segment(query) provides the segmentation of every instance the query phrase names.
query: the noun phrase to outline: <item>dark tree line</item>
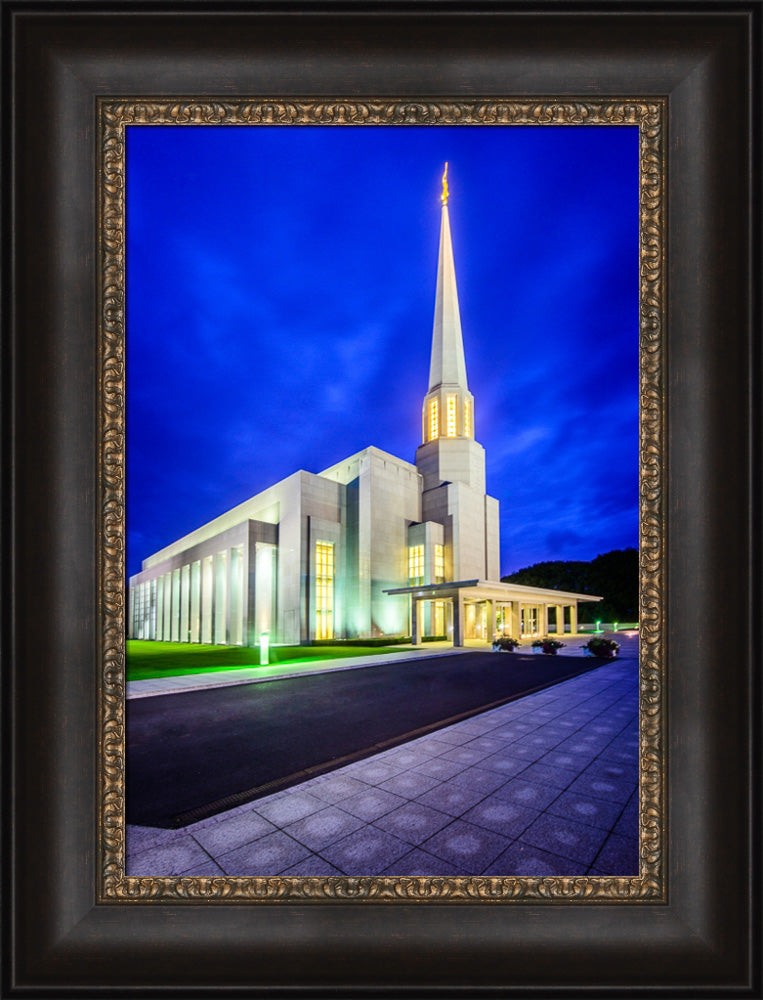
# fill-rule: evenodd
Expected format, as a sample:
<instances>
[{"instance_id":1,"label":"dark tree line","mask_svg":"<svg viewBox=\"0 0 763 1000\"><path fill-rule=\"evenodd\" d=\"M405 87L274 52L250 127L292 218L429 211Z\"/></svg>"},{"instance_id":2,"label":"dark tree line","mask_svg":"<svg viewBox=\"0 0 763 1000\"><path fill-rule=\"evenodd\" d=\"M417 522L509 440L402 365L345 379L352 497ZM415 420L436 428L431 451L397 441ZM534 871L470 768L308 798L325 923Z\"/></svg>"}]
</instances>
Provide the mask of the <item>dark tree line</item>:
<instances>
[{"instance_id":1,"label":"dark tree line","mask_svg":"<svg viewBox=\"0 0 763 1000\"><path fill-rule=\"evenodd\" d=\"M591 561L551 561L537 563L502 578L503 582L527 585L602 596L603 601L595 603L580 603L578 609L578 622L589 623L598 620L606 622L636 622L638 618L638 551L635 547L615 550L599 555Z\"/></svg>"}]
</instances>

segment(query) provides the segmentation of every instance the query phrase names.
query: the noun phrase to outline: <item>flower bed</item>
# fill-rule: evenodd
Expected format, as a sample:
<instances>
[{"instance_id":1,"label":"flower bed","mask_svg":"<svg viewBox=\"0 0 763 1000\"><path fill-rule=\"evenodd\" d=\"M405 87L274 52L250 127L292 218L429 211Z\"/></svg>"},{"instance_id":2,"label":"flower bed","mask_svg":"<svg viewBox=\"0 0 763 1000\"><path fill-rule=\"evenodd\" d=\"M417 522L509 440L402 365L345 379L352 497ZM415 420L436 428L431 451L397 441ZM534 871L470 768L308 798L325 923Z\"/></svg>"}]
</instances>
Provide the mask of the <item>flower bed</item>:
<instances>
[{"instance_id":1,"label":"flower bed","mask_svg":"<svg viewBox=\"0 0 763 1000\"><path fill-rule=\"evenodd\" d=\"M602 636L594 636L581 648L589 655L604 658L611 659L616 657L620 647L616 641Z\"/></svg>"}]
</instances>

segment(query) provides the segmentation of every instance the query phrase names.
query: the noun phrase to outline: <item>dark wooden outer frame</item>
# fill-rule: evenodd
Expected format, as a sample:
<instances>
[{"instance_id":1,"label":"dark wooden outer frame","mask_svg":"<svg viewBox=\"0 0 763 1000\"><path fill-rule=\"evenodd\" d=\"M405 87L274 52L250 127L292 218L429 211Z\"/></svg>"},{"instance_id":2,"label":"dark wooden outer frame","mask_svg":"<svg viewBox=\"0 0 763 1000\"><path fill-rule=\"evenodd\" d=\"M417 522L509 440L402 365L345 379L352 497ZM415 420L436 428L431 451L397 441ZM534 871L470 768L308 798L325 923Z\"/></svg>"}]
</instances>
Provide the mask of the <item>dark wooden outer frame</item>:
<instances>
[{"instance_id":1,"label":"dark wooden outer frame","mask_svg":"<svg viewBox=\"0 0 763 1000\"><path fill-rule=\"evenodd\" d=\"M8 824L5 994L174 993L346 993L353 995L591 992L758 995L760 885L753 848L759 683L753 673L752 614L760 597L759 474L756 389L760 391L759 238L758 79L761 6L756 3L617 10L419 7L205 9L3 3L6 71L5 139L10 149L6 272L12 292L6 311L10 363L4 385L10 530L5 563ZM204 94L351 96L667 96L669 103L667 410L666 631L669 741L668 900L666 904L429 907L425 905L179 906L96 905L96 670L99 636L97 409L95 109L97 96Z\"/></svg>"}]
</instances>

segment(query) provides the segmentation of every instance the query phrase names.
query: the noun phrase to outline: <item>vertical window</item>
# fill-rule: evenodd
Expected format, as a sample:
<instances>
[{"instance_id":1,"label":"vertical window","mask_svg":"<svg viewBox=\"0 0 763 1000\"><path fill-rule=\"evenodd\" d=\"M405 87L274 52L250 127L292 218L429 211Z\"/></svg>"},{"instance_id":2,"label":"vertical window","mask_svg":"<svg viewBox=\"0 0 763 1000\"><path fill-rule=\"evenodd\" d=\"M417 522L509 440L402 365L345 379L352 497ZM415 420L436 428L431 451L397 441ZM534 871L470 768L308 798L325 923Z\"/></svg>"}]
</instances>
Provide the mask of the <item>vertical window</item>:
<instances>
[{"instance_id":1,"label":"vertical window","mask_svg":"<svg viewBox=\"0 0 763 1000\"><path fill-rule=\"evenodd\" d=\"M434 549L434 567L435 583L443 583L445 579L444 566L444 546L440 544L435 544Z\"/></svg>"},{"instance_id":2,"label":"vertical window","mask_svg":"<svg viewBox=\"0 0 763 1000\"><path fill-rule=\"evenodd\" d=\"M409 583L413 586L423 584L424 580L424 545L410 546L408 551L409 573Z\"/></svg>"},{"instance_id":3,"label":"vertical window","mask_svg":"<svg viewBox=\"0 0 763 1000\"><path fill-rule=\"evenodd\" d=\"M213 643L218 644L227 644L228 586L227 573L228 575L227 549L215 555L214 566L214 632Z\"/></svg>"},{"instance_id":4,"label":"vertical window","mask_svg":"<svg viewBox=\"0 0 763 1000\"><path fill-rule=\"evenodd\" d=\"M149 638L153 640L157 639L157 579L151 581L150 586L150 625Z\"/></svg>"},{"instance_id":5,"label":"vertical window","mask_svg":"<svg viewBox=\"0 0 763 1000\"><path fill-rule=\"evenodd\" d=\"M213 556L206 556L202 562L201 607L201 642L209 644L213 643L213 603L214 589L213 566Z\"/></svg>"},{"instance_id":6,"label":"vertical window","mask_svg":"<svg viewBox=\"0 0 763 1000\"><path fill-rule=\"evenodd\" d=\"M438 437L439 431L439 424L438 403L438 399L431 399L429 402L429 427L428 440L433 440Z\"/></svg>"},{"instance_id":7,"label":"vertical window","mask_svg":"<svg viewBox=\"0 0 763 1000\"><path fill-rule=\"evenodd\" d=\"M316 543L315 558L316 622L316 639L329 639L333 637L334 567L334 543L317 541Z\"/></svg>"},{"instance_id":8,"label":"vertical window","mask_svg":"<svg viewBox=\"0 0 763 1000\"><path fill-rule=\"evenodd\" d=\"M191 641L189 632L190 626L189 620L190 602L190 563L181 567L181 597L180 620L180 630L179 637L181 642Z\"/></svg>"},{"instance_id":9,"label":"vertical window","mask_svg":"<svg viewBox=\"0 0 763 1000\"><path fill-rule=\"evenodd\" d=\"M172 638L171 599L172 585L172 574L169 572L164 575L164 606L162 639L169 642Z\"/></svg>"},{"instance_id":10,"label":"vertical window","mask_svg":"<svg viewBox=\"0 0 763 1000\"><path fill-rule=\"evenodd\" d=\"M191 592L190 617L190 642L200 642L201 632L200 610L201 604L201 565L200 561L195 561L191 566L190 588Z\"/></svg>"},{"instance_id":11,"label":"vertical window","mask_svg":"<svg viewBox=\"0 0 763 1000\"><path fill-rule=\"evenodd\" d=\"M180 642L180 614L181 610L180 589L180 570L179 568L172 571L172 596L171 600L172 612L172 631L171 638L173 642Z\"/></svg>"},{"instance_id":12,"label":"vertical window","mask_svg":"<svg viewBox=\"0 0 763 1000\"><path fill-rule=\"evenodd\" d=\"M455 437L457 434L457 398L454 394L447 397L447 427L446 429L448 437Z\"/></svg>"},{"instance_id":13,"label":"vertical window","mask_svg":"<svg viewBox=\"0 0 763 1000\"><path fill-rule=\"evenodd\" d=\"M156 639L161 641L164 637L164 625L163 621L164 607L164 575L157 578L157 614Z\"/></svg>"},{"instance_id":14,"label":"vertical window","mask_svg":"<svg viewBox=\"0 0 763 1000\"><path fill-rule=\"evenodd\" d=\"M231 564L230 569L230 594L229 598L230 610L230 645L241 645L243 641L243 624L242 620L243 602L243 546L235 546L230 551Z\"/></svg>"},{"instance_id":15,"label":"vertical window","mask_svg":"<svg viewBox=\"0 0 763 1000\"><path fill-rule=\"evenodd\" d=\"M468 398L464 405L464 436L468 437L472 437L472 425L471 402Z\"/></svg>"}]
</instances>

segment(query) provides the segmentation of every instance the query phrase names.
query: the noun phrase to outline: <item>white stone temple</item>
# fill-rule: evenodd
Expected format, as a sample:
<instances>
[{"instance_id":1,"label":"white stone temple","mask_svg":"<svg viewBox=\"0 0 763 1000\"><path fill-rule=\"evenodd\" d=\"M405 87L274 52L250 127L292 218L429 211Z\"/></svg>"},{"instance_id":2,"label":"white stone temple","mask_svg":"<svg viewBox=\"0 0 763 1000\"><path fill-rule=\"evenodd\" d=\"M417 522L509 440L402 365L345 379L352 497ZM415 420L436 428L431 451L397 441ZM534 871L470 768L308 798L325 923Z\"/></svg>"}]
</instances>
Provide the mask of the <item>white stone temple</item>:
<instances>
[{"instance_id":1,"label":"white stone temple","mask_svg":"<svg viewBox=\"0 0 763 1000\"><path fill-rule=\"evenodd\" d=\"M475 405L468 387L447 202L447 165L443 181L441 228L429 381L422 412L422 439L413 464L371 446L316 474L300 470L143 560L141 572L129 579L128 637L177 642L255 645L264 631L272 642L298 644L320 639L411 636L417 644L424 635L448 637L458 647L468 640L492 641L496 633L522 638L577 630L577 603L600 597L500 583L499 502L486 494L484 448L475 440Z\"/></svg>"}]
</instances>

